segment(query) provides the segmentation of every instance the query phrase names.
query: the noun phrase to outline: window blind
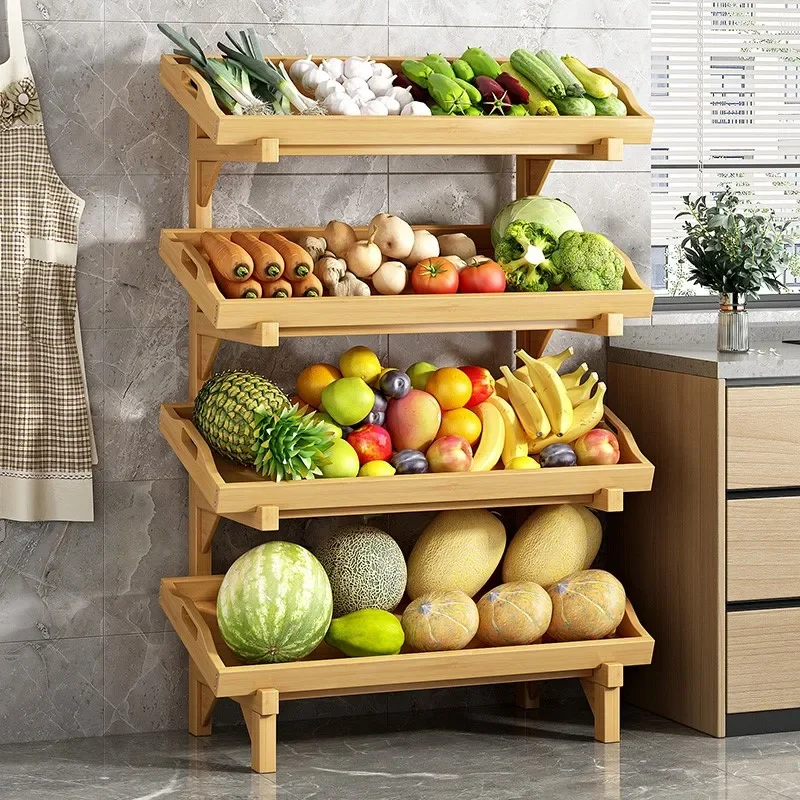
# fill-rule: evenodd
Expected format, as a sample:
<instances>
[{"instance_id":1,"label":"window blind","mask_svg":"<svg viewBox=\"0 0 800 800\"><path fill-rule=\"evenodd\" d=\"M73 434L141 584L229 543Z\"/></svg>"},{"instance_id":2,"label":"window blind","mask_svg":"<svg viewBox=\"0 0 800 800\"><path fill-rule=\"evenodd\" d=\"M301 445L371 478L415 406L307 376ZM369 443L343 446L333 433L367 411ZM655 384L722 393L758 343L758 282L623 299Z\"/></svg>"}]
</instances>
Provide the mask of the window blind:
<instances>
[{"instance_id":1,"label":"window blind","mask_svg":"<svg viewBox=\"0 0 800 800\"><path fill-rule=\"evenodd\" d=\"M675 216L682 208L682 195L713 193L731 184L746 201L760 207L772 207L783 217L800 217L800 0L785 2L722 0L652 0L652 111L656 121L652 150L652 230L654 287L670 294L696 294L705 291L688 283L678 254L683 228ZM787 274L787 283L799 284L800 278Z\"/></svg>"}]
</instances>

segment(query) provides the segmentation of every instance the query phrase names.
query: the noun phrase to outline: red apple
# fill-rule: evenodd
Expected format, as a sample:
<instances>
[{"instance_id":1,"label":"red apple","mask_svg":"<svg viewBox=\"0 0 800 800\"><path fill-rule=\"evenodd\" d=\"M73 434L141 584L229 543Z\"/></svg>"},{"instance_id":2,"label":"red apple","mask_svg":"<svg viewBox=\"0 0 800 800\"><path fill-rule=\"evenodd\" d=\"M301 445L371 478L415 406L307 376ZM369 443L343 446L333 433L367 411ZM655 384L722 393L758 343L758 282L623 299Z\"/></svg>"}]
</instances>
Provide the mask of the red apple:
<instances>
[{"instance_id":1,"label":"red apple","mask_svg":"<svg viewBox=\"0 0 800 800\"><path fill-rule=\"evenodd\" d=\"M426 454L431 472L466 472L470 470L473 460L472 449L467 441L463 437L455 435L446 435L435 440L428 449Z\"/></svg>"},{"instance_id":2,"label":"red apple","mask_svg":"<svg viewBox=\"0 0 800 800\"><path fill-rule=\"evenodd\" d=\"M472 383L472 395L464 407L471 408L483 402L495 392L495 381L488 369L476 366L463 366L458 368L469 377Z\"/></svg>"},{"instance_id":3,"label":"red apple","mask_svg":"<svg viewBox=\"0 0 800 800\"><path fill-rule=\"evenodd\" d=\"M388 461L392 453L392 440L387 430L379 425L371 424L366 424L351 432L347 438L347 442L355 449L361 465L371 461Z\"/></svg>"},{"instance_id":4,"label":"red apple","mask_svg":"<svg viewBox=\"0 0 800 800\"><path fill-rule=\"evenodd\" d=\"M612 432L602 428L596 428L583 435L572 444L577 456L578 466L601 465L613 465L618 463L620 458L619 444L616 435Z\"/></svg>"}]
</instances>

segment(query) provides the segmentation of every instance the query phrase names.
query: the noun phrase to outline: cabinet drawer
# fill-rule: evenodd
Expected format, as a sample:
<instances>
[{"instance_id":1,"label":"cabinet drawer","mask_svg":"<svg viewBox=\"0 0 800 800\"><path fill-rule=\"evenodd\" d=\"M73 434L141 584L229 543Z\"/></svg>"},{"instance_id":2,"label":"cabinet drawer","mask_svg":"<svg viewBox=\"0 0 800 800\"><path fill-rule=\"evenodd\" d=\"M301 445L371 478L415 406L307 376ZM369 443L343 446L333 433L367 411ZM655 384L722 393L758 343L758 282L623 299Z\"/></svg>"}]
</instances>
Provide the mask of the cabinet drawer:
<instances>
[{"instance_id":1,"label":"cabinet drawer","mask_svg":"<svg viewBox=\"0 0 800 800\"><path fill-rule=\"evenodd\" d=\"M788 598L800 597L800 497L784 497L732 500L727 502L727 600L732 601Z\"/></svg>"},{"instance_id":2,"label":"cabinet drawer","mask_svg":"<svg viewBox=\"0 0 800 800\"><path fill-rule=\"evenodd\" d=\"M735 713L800 707L800 607L759 611L733 612L727 614L727 713Z\"/></svg>"},{"instance_id":3,"label":"cabinet drawer","mask_svg":"<svg viewBox=\"0 0 800 800\"><path fill-rule=\"evenodd\" d=\"M732 387L727 392L727 485L729 489L762 488L800 486L800 386Z\"/></svg>"}]
</instances>

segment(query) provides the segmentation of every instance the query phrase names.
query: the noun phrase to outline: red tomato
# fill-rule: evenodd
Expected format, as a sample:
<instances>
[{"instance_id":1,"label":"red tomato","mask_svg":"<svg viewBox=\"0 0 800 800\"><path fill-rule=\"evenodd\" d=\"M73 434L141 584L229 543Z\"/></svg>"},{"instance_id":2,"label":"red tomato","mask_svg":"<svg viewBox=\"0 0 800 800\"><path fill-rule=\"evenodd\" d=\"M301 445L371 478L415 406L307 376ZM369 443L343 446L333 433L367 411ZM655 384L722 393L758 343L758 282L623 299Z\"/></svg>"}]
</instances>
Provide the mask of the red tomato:
<instances>
[{"instance_id":1,"label":"red tomato","mask_svg":"<svg viewBox=\"0 0 800 800\"><path fill-rule=\"evenodd\" d=\"M411 277L412 287L415 293L430 294L438 294L457 293L459 286L459 276L457 270L451 262L443 258L436 257L423 260L414 267Z\"/></svg>"},{"instance_id":2,"label":"red tomato","mask_svg":"<svg viewBox=\"0 0 800 800\"><path fill-rule=\"evenodd\" d=\"M500 293L505 291L506 285L506 276L502 266L493 261L487 261L474 266L468 265L461 270L459 277L459 292L464 293Z\"/></svg>"}]
</instances>

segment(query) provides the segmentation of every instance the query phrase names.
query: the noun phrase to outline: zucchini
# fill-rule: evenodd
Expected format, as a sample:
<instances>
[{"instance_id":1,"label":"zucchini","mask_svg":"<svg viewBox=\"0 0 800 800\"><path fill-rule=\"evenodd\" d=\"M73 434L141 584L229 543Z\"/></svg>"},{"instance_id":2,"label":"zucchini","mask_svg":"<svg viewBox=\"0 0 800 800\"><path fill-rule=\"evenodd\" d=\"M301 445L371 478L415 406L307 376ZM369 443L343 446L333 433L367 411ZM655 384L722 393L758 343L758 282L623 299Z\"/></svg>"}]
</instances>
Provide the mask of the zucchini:
<instances>
[{"instance_id":1,"label":"zucchini","mask_svg":"<svg viewBox=\"0 0 800 800\"><path fill-rule=\"evenodd\" d=\"M567 116L579 116L588 117L596 115L596 111L594 106L588 98L567 97L562 99L553 99L560 115Z\"/></svg>"},{"instance_id":2,"label":"zucchini","mask_svg":"<svg viewBox=\"0 0 800 800\"><path fill-rule=\"evenodd\" d=\"M533 83L515 69L507 62L501 66L502 72L507 73L517 79L520 83L529 93L529 102L525 105L530 115L541 116L558 116L559 114L557 109L553 102L546 97Z\"/></svg>"},{"instance_id":3,"label":"zucchini","mask_svg":"<svg viewBox=\"0 0 800 800\"><path fill-rule=\"evenodd\" d=\"M534 84L550 99L563 99L566 94L564 86L556 74L545 64L530 52L518 48L510 56L511 65Z\"/></svg>"},{"instance_id":4,"label":"zucchini","mask_svg":"<svg viewBox=\"0 0 800 800\"><path fill-rule=\"evenodd\" d=\"M549 67L564 85L567 97L583 97L585 93L585 89L578 79L573 75L560 58L551 51L542 48L536 55L544 64Z\"/></svg>"},{"instance_id":5,"label":"zucchini","mask_svg":"<svg viewBox=\"0 0 800 800\"><path fill-rule=\"evenodd\" d=\"M599 99L586 95L595 107L597 116L607 116L622 117L627 116L627 108L624 102L612 95L607 98Z\"/></svg>"},{"instance_id":6,"label":"zucchini","mask_svg":"<svg viewBox=\"0 0 800 800\"><path fill-rule=\"evenodd\" d=\"M422 63L427 65L435 72L446 76L452 79L455 75L453 68L447 60L440 54L428 54L422 59Z\"/></svg>"},{"instance_id":7,"label":"zucchini","mask_svg":"<svg viewBox=\"0 0 800 800\"><path fill-rule=\"evenodd\" d=\"M592 71L578 59L572 56L567 55L562 57L562 61L581 83L587 95L599 99L603 99L617 94L615 85L606 77Z\"/></svg>"},{"instance_id":8,"label":"zucchini","mask_svg":"<svg viewBox=\"0 0 800 800\"><path fill-rule=\"evenodd\" d=\"M482 101L482 97L480 91L473 85L467 81L459 78L454 78L455 82L466 92L473 106L479 106Z\"/></svg>"},{"instance_id":9,"label":"zucchini","mask_svg":"<svg viewBox=\"0 0 800 800\"><path fill-rule=\"evenodd\" d=\"M485 76L494 79L500 72L500 67L496 60L480 48L469 48L462 54L461 59L469 65L473 71L475 76Z\"/></svg>"},{"instance_id":10,"label":"zucchini","mask_svg":"<svg viewBox=\"0 0 800 800\"><path fill-rule=\"evenodd\" d=\"M474 71L467 62L460 58L454 60L451 65L455 75L458 78L465 81L470 81L474 79L475 75Z\"/></svg>"}]
</instances>

